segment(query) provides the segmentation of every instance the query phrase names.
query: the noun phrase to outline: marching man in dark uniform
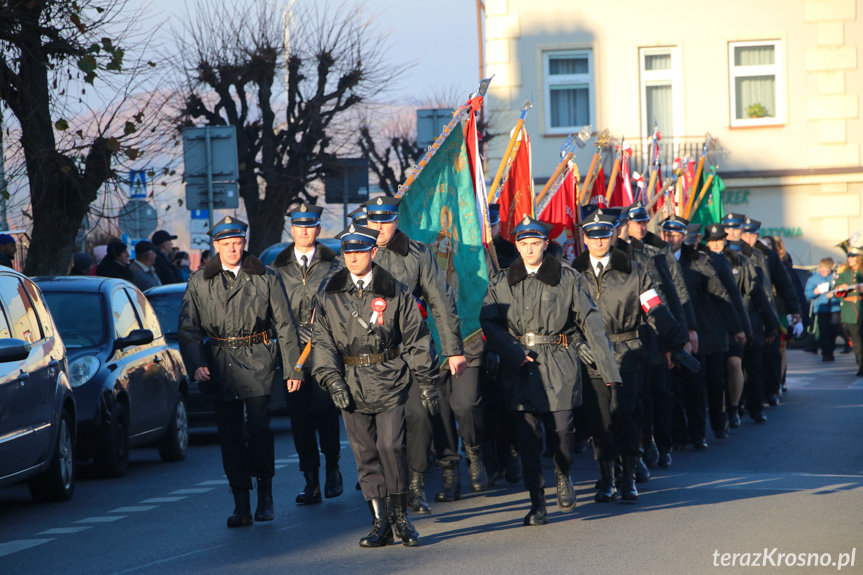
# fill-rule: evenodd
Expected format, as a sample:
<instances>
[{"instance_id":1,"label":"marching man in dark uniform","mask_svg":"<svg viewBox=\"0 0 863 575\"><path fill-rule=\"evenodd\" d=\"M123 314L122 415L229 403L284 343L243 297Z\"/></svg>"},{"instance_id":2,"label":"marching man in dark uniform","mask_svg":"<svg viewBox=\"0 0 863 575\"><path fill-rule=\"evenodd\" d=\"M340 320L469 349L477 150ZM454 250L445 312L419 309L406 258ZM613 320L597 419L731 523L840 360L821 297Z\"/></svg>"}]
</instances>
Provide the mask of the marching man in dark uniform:
<instances>
[{"instance_id":1,"label":"marching man in dark uniform","mask_svg":"<svg viewBox=\"0 0 863 575\"><path fill-rule=\"evenodd\" d=\"M235 503L234 513L227 520L228 527L248 526L253 522L250 505L250 493L253 476L258 478L258 501L254 519L259 522L273 520L272 479L274 475L274 435L270 428L270 397L275 373L274 368L279 352L285 365L294 365L299 357L297 334L292 312L279 274L263 265L256 257L244 251L247 224L226 216L209 231L218 254L190 277L180 310L178 339L187 370L213 396L224 470L230 484ZM300 388L301 380L287 379L287 390L293 392Z\"/></svg>"},{"instance_id":2,"label":"marching man in dark uniform","mask_svg":"<svg viewBox=\"0 0 863 575\"><path fill-rule=\"evenodd\" d=\"M336 406L342 410L346 429L357 462L359 482L373 517L372 531L360 541L360 547L380 547L392 542L394 533L407 546L419 545L420 538L407 516L408 465L405 448L405 406L410 386L416 385L423 405L433 414L439 409L440 396L435 384L439 374L430 334L410 292L383 267L372 263L376 251L377 231L353 224L339 235L346 267L335 273L319 294L313 331L312 363L314 376L330 393ZM386 500L388 496L393 506L393 516L388 517Z\"/></svg>"},{"instance_id":3,"label":"marching man in dark uniform","mask_svg":"<svg viewBox=\"0 0 863 575\"><path fill-rule=\"evenodd\" d=\"M581 375L578 350L572 343L574 338L588 342L602 379L608 384L620 384L621 378L600 314L590 298L584 277L546 253L551 226L526 216L515 229L516 244L521 257L515 260L508 270L499 272L489 283L480 318L487 345L499 353L502 362L501 385L509 409L518 413L517 426L523 465L523 479L531 500L531 509L524 519L524 525L544 525L547 517L541 461L543 424L551 436L557 483L557 499L560 512L572 512L576 502L570 471L573 458L573 408L581 403Z\"/></svg>"},{"instance_id":4,"label":"marching man in dark uniform","mask_svg":"<svg viewBox=\"0 0 863 575\"><path fill-rule=\"evenodd\" d=\"M343 480L339 469L340 439L340 427L339 414L328 393L312 381L310 365L306 365L303 372L304 386L290 397L290 407L292 434L300 462L300 469L307 483L296 499L297 504L316 504L322 501L319 480L320 456L315 431L320 435L320 450L326 457L326 477L324 491L326 498L338 497L343 491ZM273 263L273 268L280 272L299 327L300 347L305 347L311 336L315 297L328 275L336 255L334 251L316 240L321 231L320 220L323 208L304 202L289 213L294 241L278 254Z\"/></svg>"},{"instance_id":5,"label":"marching man in dark uniform","mask_svg":"<svg viewBox=\"0 0 863 575\"><path fill-rule=\"evenodd\" d=\"M461 376L467 366L454 295L427 245L411 239L398 228L398 208L400 198L379 197L368 201L364 205L369 227L378 231L375 264L385 269L398 281L406 285L410 293L420 298L434 320L439 334L441 346L440 355L449 359L441 369L448 369L457 377ZM410 471L410 483L409 496L411 509L416 513L429 514L430 509L424 495L424 475L428 466L428 453L431 445L433 432L430 417L421 404L419 389L413 384L409 389L406 407L407 429L407 454ZM446 484L452 486L458 483L458 460L441 462ZM457 405L452 408L458 415L463 406ZM453 499L442 492L439 500ZM469 401L463 408L470 410L472 406ZM452 487L449 492L455 494Z\"/></svg>"}]
</instances>

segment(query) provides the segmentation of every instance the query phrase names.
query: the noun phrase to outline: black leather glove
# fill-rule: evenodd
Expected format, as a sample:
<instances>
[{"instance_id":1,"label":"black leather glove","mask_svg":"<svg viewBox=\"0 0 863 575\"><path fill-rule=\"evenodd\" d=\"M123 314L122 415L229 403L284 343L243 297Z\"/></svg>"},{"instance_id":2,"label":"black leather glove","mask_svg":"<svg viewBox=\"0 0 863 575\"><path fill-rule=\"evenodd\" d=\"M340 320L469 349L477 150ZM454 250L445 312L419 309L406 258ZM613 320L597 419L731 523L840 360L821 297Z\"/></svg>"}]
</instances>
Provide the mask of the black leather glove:
<instances>
[{"instance_id":1,"label":"black leather glove","mask_svg":"<svg viewBox=\"0 0 863 575\"><path fill-rule=\"evenodd\" d=\"M485 354L485 358L484 365L486 373L491 374L495 374L499 372L500 366L500 356L495 352L487 351Z\"/></svg>"},{"instance_id":2,"label":"black leather glove","mask_svg":"<svg viewBox=\"0 0 863 575\"><path fill-rule=\"evenodd\" d=\"M336 407L341 410L347 410L350 404L350 393L347 384L343 381L338 381L329 385L329 391Z\"/></svg>"},{"instance_id":3,"label":"black leather glove","mask_svg":"<svg viewBox=\"0 0 863 575\"><path fill-rule=\"evenodd\" d=\"M589 365L596 368L596 362L588 344L581 342L577 344L577 352L580 359L582 363Z\"/></svg>"},{"instance_id":4,"label":"black leather glove","mask_svg":"<svg viewBox=\"0 0 863 575\"><path fill-rule=\"evenodd\" d=\"M440 410L440 394L437 388L426 388L421 390L421 401L423 405L429 412L431 416L435 416L439 414Z\"/></svg>"},{"instance_id":5,"label":"black leather glove","mask_svg":"<svg viewBox=\"0 0 863 575\"><path fill-rule=\"evenodd\" d=\"M308 325L302 326L298 326L298 328L300 345L304 345L311 340L312 334L312 326Z\"/></svg>"},{"instance_id":6,"label":"black leather glove","mask_svg":"<svg viewBox=\"0 0 863 575\"><path fill-rule=\"evenodd\" d=\"M683 349L673 352L671 357L676 364L693 373L697 373L700 368L700 362L693 356Z\"/></svg>"}]
</instances>

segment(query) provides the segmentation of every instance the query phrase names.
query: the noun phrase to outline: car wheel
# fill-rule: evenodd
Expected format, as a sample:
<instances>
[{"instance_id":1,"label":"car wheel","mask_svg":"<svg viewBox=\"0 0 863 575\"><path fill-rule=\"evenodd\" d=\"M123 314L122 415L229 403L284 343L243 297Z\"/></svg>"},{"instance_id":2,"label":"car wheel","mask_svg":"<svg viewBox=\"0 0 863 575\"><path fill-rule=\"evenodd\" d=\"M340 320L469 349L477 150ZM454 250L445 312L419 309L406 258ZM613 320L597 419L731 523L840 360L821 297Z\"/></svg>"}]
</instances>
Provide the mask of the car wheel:
<instances>
[{"instance_id":1,"label":"car wheel","mask_svg":"<svg viewBox=\"0 0 863 575\"><path fill-rule=\"evenodd\" d=\"M188 420L184 396L180 395L177 402L172 418L165 435L160 441L158 445L159 454L163 461L181 461L185 459L188 445L189 434L188 429Z\"/></svg>"},{"instance_id":2,"label":"car wheel","mask_svg":"<svg viewBox=\"0 0 863 575\"><path fill-rule=\"evenodd\" d=\"M68 412L63 410L59 421L57 438L49 468L45 473L32 479L28 485L32 498L37 502L58 501L67 501L71 498L74 491L76 470L75 463L75 440Z\"/></svg>"},{"instance_id":3,"label":"car wheel","mask_svg":"<svg viewBox=\"0 0 863 575\"><path fill-rule=\"evenodd\" d=\"M128 418L124 407L120 402L115 402L108 432L104 438L101 453L95 458L100 474L106 477L121 477L126 473L128 466L129 451Z\"/></svg>"}]
</instances>

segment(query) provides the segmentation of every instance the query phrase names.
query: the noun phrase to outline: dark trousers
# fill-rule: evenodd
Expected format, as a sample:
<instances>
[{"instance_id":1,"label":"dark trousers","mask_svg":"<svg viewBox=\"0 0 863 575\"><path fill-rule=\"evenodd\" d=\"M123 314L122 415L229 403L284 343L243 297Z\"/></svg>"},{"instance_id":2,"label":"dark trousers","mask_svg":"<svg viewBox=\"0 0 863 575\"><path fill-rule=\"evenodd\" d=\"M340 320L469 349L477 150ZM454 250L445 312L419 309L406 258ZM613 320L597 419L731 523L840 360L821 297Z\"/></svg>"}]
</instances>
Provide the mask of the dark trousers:
<instances>
[{"instance_id":1,"label":"dark trousers","mask_svg":"<svg viewBox=\"0 0 863 575\"><path fill-rule=\"evenodd\" d=\"M408 481L408 465L405 450L405 436L406 430L404 405L376 414L368 414L344 411L343 416L346 430L357 464L359 485L366 500L385 497L387 493L403 493L407 491Z\"/></svg>"},{"instance_id":2,"label":"dark trousers","mask_svg":"<svg viewBox=\"0 0 863 575\"><path fill-rule=\"evenodd\" d=\"M861 337L861 327L860 323L853 324L843 323L844 328L850 339L857 364L858 371L863 370L863 337Z\"/></svg>"},{"instance_id":3,"label":"dark trousers","mask_svg":"<svg viewBox=\"0 0 863 575\"><path fill-rule=\"evenodd\" d=\"M243 400L227 401L214 401L215 416L221 450L224 471L231 487L238 489L252 489L252 476L269 478L274 476L274 435L270 427L270 396L266 395Z\"/></svg>"},{"instance_id":4,"label":"dark trousers","mask_svg":"<svg viewBox=\"0 0 863 575\"><path fill-rule=\"evenodd\" d=\"M753 417L763 412L764 380L764 348L761 346L747 346L744 350L744 354L742 364L745 375L745 380L743 392L743 396L746 407L749 412Z\"/></svg>"},{"instance_id":5,"label":"dark trousers","mask_svg":"<svg viewBox=\"0 0 863 575\"><path fill-rule=\"evenodd\" d=\"M483 455L490 477L498 472L502 473L511 453L518 453L518 435L515 420L521 416L517 413L506 409L497 374L484 373L481 378L482 384L482 394L483 424L480 430L482 441Z\"/></svg>"},{"instance_id":6,"label":"dark trousers","mask_svg":"<svg viewBox=\"0 0 863 575\"><path fill-rule=\"evenodd\" d=\"M408 389L408 396L405 406L407 459L410 469L424 474L428 466L428 454L431 447L433 433L432 428L431 416L426 408L422 404L420 387L413 379Z\"/></svg>"},{"instance_id":7,"label":"dark trousers","mask_svg":"<svg viewBox=\"0 0 863 575\"><path fill-rule=\"evenodd\" d=\"M672 370L672 379L673 387L682 404L677 412L675 425L677 429L675 433L677 442L684 443L688 440L694 442L704 439L706 434L706 369L707 361L705 353L696 355L701 367L698 372L694 373L681 369Z\"/></svg>"},{"instance_id":8,"label":"dark trousers","mask_svg":"<svg viewBox=\"0 0 863 575\"><path fill-rule=\"evenodd\" d=\"M327 469L337 469L340 453L340 433L339 412L335 407L328 391L321 388L307 371L300 389L288 395L293 441L299 458L300 470L304 473L320 467L319 446L315 431L320 437L320 452L325 455Z\"/></svg>"},{"instance_id":9,"label":"dark trousers","mask_svg":"<svg viewBox=\"0 0 863 575\"><path fill-rule=\"evenodd\" d=\"M649 371L649 381L646 392L652 396L652 430L654 440L660 453L670 453L673 444L672 429L672 417L674 397L671 387L671 375L666 363L651 365ZM648 425L651 420L647 419Z\"/></svg>"},{"instance_id":10,"label":"dark trousers","mask_svg":"<svg viewBox=\"0 0 863 575\"><path fill-rule=\"evenodd\" d=\"M468 367L459 378L454 377L449 370L442 370L437 389L441 392L440 417L431 418L434 435L434 449L436 458L440 461L459 461L458 442L460 436L466 446L477 446L482 433L483 425L482 397L480 389L481 368L477 367Z\"/></svg>"},{"instance_id":11,"label":"dark trousers","mask_svg":"<svg viewBox=\"0 0 863 575\"><path fill-rule=\"evenodd\" d=\"M585 406L593 439L594 455L595 460L615 460L618 455L639 456L639 431L636 418L638 396L642 374L638 372L621 372L622 383L607 386L602 379L590 378L590 386L584 386Z\"/></svg>"},{"instance_id":12,"label":"dark trousers","mask_svg":"<svg viewBox=\"0 0 863 575\"><path fill-rule=\"evenodd\" d=\"M782 370L781 366L782 362L781 351L781 339L778 335L773 342L764 346L764 393L767 395L777 395L778 397L782 378Z\"/></svg>"},{"instance_id":13,"label":"dark trousers","mask_svg":"<svg viewBox=\"0 0 863 575\"><path fill-rule=\"evenodd\" d=\"M542 473L541 463L543 446L543 425L547 434L551 437L553 452L553 460L557 469L564 473L569 473L573 460L573 443L574 429L572 415L572 410L541 413L533 412L520 412L515 420L517 429L522 462L524 486L528 490L536 490L545 488L545 479Z\"/></svg>"},{"instance_id":14,"label":"dark trousers","mask_svg":"<svg viewBox=\"0 0 863 575\"><path fill-rule=\"evenodd\" d=\"M823 356L828 357L833 356L835 350L836 338L841 333L840 316L840 312L817 312L817 323L819 332L818 345Z\"/></svg>"},{"instance_id":15,"label":"dark trousers","mask_svg":"<svg viewBox=\"0 0 863 575\"><path fill-rule=\"evenodd\" d=\"M707 397L707 406L712 430L716 433L726 430L727 420L724 407L724 402L727 385L726 352L707 354L705 358L707 362L705 374Z\"/></svg>"}]
</instances>

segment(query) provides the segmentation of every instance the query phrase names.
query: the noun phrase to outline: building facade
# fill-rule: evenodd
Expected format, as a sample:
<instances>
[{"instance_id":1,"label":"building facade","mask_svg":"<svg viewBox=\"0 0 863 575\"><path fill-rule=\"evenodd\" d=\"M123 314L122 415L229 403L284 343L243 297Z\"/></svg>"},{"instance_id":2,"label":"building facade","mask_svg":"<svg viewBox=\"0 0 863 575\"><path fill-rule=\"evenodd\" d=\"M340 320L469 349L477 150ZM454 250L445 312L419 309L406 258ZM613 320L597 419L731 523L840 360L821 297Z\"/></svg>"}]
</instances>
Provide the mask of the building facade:
<instances>
[{"instance_id":1,"label":"building facade","mask_svg":"<svg viewBox=\"0 0 863 575\"><path fill-rule=\"evenodd\" d=\"M863 169L861 165L863 72L858 61L858 45L863 43L863 0L730 0L714 3L668 0L646 3L629 0L612 3L577 0L485 0L485 75L496 74L485 101L497 130L513 127L524 102L533 94L535 103L525 123L531 137L534 179L542 183L553 173L564 138L590 123L596 132L607 128L617 141L623 136L633 149L633 170L646 170L650 140L656 124L662 135L664 172L668 173L673 157L698 156L708 132L718 145L707 154L708 163L717 166L727 188L724 199L726 210L742 212L763 221L764 233L781 237L797 264L814 264L823 256L840 254L834 246L863 226ZM488 152L490 168L497 168L508 138L492 139ZM582 175L586 172L594 150L590 145L576 157ZM604 154L607 172L613 157L613 150Z\"/></svg>"}]
</instances>

